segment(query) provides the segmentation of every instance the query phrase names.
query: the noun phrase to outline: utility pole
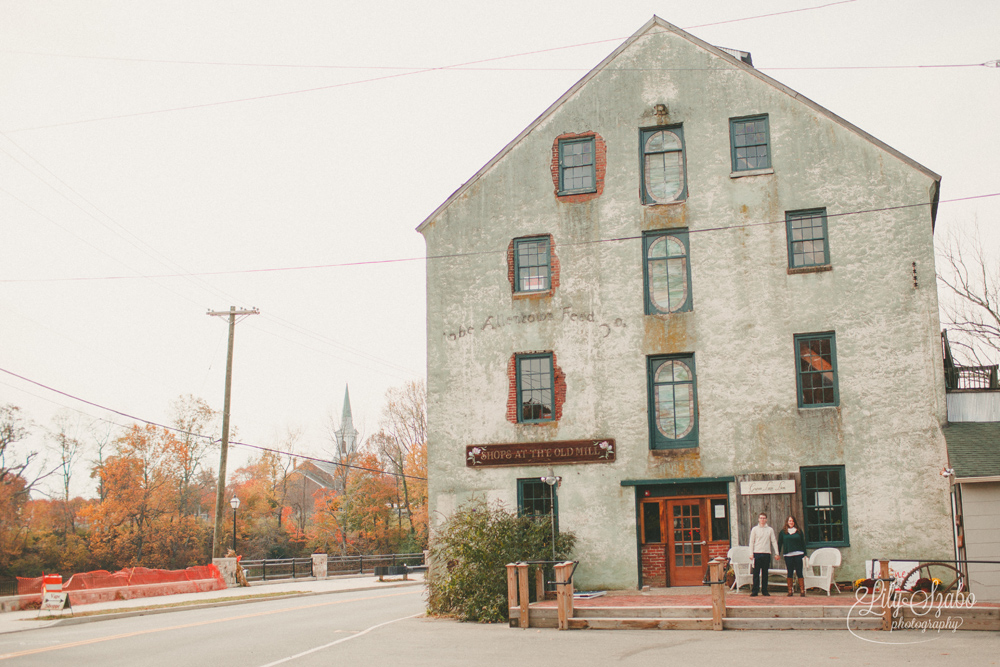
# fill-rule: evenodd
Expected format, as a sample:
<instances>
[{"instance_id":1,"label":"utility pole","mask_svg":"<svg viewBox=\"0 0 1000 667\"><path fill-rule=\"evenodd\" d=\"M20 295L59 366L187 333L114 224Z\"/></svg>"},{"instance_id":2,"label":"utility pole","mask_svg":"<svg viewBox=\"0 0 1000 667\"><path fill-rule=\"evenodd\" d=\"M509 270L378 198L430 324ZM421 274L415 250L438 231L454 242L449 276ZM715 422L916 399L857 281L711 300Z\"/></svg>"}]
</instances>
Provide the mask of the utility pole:
<instances>
[{"instance_id":1,"label":"utility pole","mask_svg":"<svg viewBox=\"0 0 1000 667\"><path fill-rule=\"evenodd\" d=\"M235 325L237 316L243 317L260 313L258 309L236 310L235 306L231 306L229 311L208 311L208 316L229 317L229 332L223 416L221 449L217 492L212 554L213 558L222 558L225 540L223 518L225 511L226 470L228 453L230 426L230 408L232 369Z\"/></svg>"}]
</instances>

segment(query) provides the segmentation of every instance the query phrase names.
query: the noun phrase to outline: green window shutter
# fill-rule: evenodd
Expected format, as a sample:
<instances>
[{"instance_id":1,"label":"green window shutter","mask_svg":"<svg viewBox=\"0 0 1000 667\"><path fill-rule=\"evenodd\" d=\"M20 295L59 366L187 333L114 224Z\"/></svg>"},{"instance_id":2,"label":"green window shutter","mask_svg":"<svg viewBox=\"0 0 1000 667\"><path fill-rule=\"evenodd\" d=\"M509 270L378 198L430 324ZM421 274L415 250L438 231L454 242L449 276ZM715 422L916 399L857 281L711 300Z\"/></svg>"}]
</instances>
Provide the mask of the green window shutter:
<instances>
[{"instance_id":1,"label":"green window shutter","mask_svg":"<svg viewBox=\"0 0 1000 667\"><path fill-rule=\"evenodd\" d=\"M789 267L794 268L830 265L829 244L827 234L827 222L826 209L814 209L814 210L786 212L786 227Z\"/></svg>"},{"instance_id":2,"label":"green window shutter","mask_svg":"<svg viewBox=\"0 0 1000 667\"><path fill-rule=\"evenodd\" d=\"M850 547L845 470L844 466L817 466L801 468L803 510L805 511L804 528L807 545L811 548L824 547Z\"/></svg>"},{"instance_id":3,"label":"green window shutter","mask_svg":"<svg viewBox=\"0 0 1000 667\"><path fill-rule=\"evenodd\" d=\"M515 356L517 395L517 415L519 423L534 423L554 421L554 390L553 361L551 353L519 355Z\"/></svg>"},{"instance_id":4,"label":"green window shutter","mask_svg":"<svg viewBox=\"0 0 1000 667\"><path fill-rule=\"evenodd\" d=\"M798 407L802 408L835 406L839 405L839 396L835 332L800 334L794 336L794 344L796 356Z\"/></svg>"},{"instance_id":5,"label":"green window shutter","mask_svg":"<svg viewBox=\"0 0 1000 667\"><path fill-rule=\"evenodd\" d=\"M732 166L732 172L756 170L771 167L771 154L769 142L769 123L767 114L750 117L730 119Z\"/></svg>"},{"instance_id":6,"label":"green window shutter","mask_svg":"<svg viewBox=\"0 0 1000 667\"><path fill-rule=\"evenodd\" d=\"M691 286L691 270L689 258L688 233L686 228L668 231L646 232L643 236L644 260L644 290L646 314L656 314L688 311L692 310Z\"/></svg>"},{"instance_id":7,"label":"green window shutter","mask_svg":"<svg viewBox=\"0 0 1000 667\"><path fill-rule=\"evenodd\" d=\"M640 168L642 200L644 204L668 203L686 199L687 193L686 172L684 154L683 131L681 126L641 130L640 135L641 144L640 148L641 158Z\"/></svg>"},{"instance_id":8,"label":"green window shutter","mask_svg":"<svg viewBox=\"0 0 1000 667\"><path fill-rule=\"evenodd\" d=\"M698 422L695 362L693 355L669 355L652 357L647 360L650 445L651 449L688 448L698 446Z\"/></svg>"},{"instance_id":9,"label":"green window shutter","mask_svg":"<svg viewBox=\"0 0 1000 667\"><path fill-rule=\"evenodd\" d=\"M592 136L575 139L565 139L559 141L559 195L596 192L595 138Z\"/></svg>"}]
</instances>

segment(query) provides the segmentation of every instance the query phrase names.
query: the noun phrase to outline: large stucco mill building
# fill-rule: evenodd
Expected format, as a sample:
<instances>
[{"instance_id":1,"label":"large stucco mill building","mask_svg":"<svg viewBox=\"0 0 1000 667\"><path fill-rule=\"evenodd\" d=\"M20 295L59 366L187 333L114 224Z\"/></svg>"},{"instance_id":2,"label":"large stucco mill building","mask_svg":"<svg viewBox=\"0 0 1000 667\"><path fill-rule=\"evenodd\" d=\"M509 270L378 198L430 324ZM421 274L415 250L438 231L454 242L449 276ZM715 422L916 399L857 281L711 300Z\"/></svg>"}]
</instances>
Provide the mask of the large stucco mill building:
<instances>
[{"instance_id":1,"label":"large stucco mill building","mask_svg":"<svg viewBox=\"0 0 1000 667\"><path fill-rule=\"evenodd\" d=\"M948 558L953 551L948 481L938 474L948 457L941 429L946 413L932 234L941 177L753 67L749 53L714 47L655 16L553 104L419 226L427 244L429 486L431 517L438 521L472 497L498 499L529 514L557 513L559 529L577 533L578 588L681 585L701 582L708 559L745 540L758 511L768 511L777 526L791 512L804 523L809 547L836 546L843 555L842 577L862 576L865 558ZM554 487L539 478L560 477Z\"/></svg>"}]
</instances>

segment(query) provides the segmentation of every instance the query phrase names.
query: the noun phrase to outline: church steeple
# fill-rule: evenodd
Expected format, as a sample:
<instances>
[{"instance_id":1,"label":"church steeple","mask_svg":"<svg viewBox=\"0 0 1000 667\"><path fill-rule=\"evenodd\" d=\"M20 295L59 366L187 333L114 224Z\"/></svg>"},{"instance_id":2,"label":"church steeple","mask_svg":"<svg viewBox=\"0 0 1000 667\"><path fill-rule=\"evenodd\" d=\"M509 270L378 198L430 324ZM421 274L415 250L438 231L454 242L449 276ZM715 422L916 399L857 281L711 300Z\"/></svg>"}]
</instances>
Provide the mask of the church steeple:
<instances>
[{"instance_id":1,"label":"church steeple","mask_svg":"<svg viewBox=\"0 0 1000 667\"><path fill-rule=\"evenodd\" d=\"M350 423L353 428L353 424L348 387L345 383L345 392L341 423L342 425Z\"/></svg>"},{"instance_id":2,"label":"church steeple","mask_svg":"<svg viewBox=\"0 0 1000 667\"><path fill-rule=\"evenodd\" d=\"M335 433L337 444L337 454L340 459L346 459L356 451L356 443L358 432L354 426L349 396L349 388L345 383L345 394L340 427Z\"/></svg>"}]
</instances>

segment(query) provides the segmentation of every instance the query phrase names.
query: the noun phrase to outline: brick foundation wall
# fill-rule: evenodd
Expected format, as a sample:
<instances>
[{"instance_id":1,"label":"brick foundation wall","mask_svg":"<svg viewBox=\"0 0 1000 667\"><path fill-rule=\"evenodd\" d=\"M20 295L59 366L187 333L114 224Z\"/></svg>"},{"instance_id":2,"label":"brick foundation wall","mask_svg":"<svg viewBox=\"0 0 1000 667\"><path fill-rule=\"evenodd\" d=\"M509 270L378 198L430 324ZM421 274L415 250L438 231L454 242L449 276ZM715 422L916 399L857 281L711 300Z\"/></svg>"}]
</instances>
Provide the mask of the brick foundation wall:
<instances>
[{"instance_id":1,"label":"brick foundation wall","mask_svg":"<svg viewBox=\"0 0 1000 667\"><path fill-rule=\"evenodd\" d=\"M725 558L730 547L728 542L722 542L718 543L708 543L708 558L711 560L718 557Z\"/></svg>"},{"instance_id":2,"label":"brick foundation wall","mask_svg":"<svg viewBox=\"0 0 1000 667\"><path fill-rule=\"evenodd\" d=\"M642 575L642 585L654 587L666 587L667 583L665 555L665 544L648 544L642 546L641 551Z\"/></svg>"},{"instance_id":3,"label":"brick foundation wall","mask_svg":"<svg viewBox=\"0 0 1000 667\"><path fill-rule=\"evenodd\" d=\"M642 585L654 587L664 587L669 586L666 559L666 544L648 544L641 547L642 579ZM706 564L711 560L717 557L725 558L729 548L729 542L720 542L716 543L710 543L706 546L708 550Z\"/></svg>"},{"instance_id":4,"label":"brick foundation wall","mask_svg":"<svg viewBox=\"0 0 1000 667\"><path fill-rule=\"evenodd\" d=\"M555 188L555 195L559 202L573 203L586 201L599 197L603 192L606 169L606 144L602 137L595 132L584 132L579 134L571 133L565 133L555 138L552 149L551 172ZM564 139L583 138L581 137L595 137L595 180L596 192L567 195L559 195L559 141Z\"/></svg>"}]
</instances>

